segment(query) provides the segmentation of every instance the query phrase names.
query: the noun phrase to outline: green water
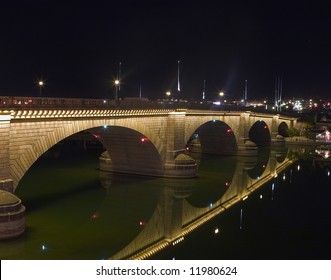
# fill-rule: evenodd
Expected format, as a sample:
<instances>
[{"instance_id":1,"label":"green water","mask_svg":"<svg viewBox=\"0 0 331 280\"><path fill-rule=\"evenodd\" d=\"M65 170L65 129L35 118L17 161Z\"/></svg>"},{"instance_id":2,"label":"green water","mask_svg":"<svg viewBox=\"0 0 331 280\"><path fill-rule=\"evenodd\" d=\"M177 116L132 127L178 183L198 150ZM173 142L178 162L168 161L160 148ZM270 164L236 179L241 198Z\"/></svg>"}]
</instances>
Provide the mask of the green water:
<instances>
[{"instance_id":1,"label":"green water","mask_svg":"<svg viewBox=\"0 0 331 280\"><path fill-rule=\"evenodd\" d=\"M210 156L209 165L200 165L201 176L197 185L197 179L179 180L136 176L107 174L98 170L98 158L102 151L98 148L85 150L80 147L71 147L67 149L58 146L39 159L29 170L20 182L15 194L20 197L27 210L26 214L26 231L20 238L1 242L0 247L0 259L102 259L110 257L119 251L134 239L142 230L153 214L165 188L174 185L186 185L189 191L189 202L197 207L201 207L218 200L226 190L226 182L231 180L235 167L235 160L228 159L227 168L223 168L219 158Z\"/></svg>"},{"instance_id":2,"label":"green water","mask_svg":"<svg viewBox=\"0 0 331 280\"><path fill-rule=\"evenodd\" d=\"M107 259L119 252L139 235L147 227L162 200L165 205L185 200L194 207L207 207L221 198L226 192L229 184L233 179L238 159L234 157L206 156L198 156L199 169L197 179L168 179L122 175L112 175L98 171L98 158L102 151L99 147L86 150L70 147L70 149L59 148L40 158L29 170L20 182L15 194L20 197L27 210L26 215L26 231L20 238L0 242L0 259ZM191 234L177 247L167 249L152 257L156 259L180 258L185 259L206 259L277 258L330 258L331 244L328 237L331 232L330 206L328 202L331 192L330 187L330 174L313 167L311 159L301 159L301 171L291 167L285 175L291 180L282 181L272 191L270 182L247 201L235 206ZM266 156L262 153L254 164L247 171L252 178L261 175L268 159L269 151ZM244 209L244 228L239 228L239 219L241 210ZM221 234L215 237L214 230L217 225L221 227ZM181 213L176 214L174 206L173 219L176 220ZM172 199L166 200L168 194L170 189ZM154 231L161 231L156 224ZM308 253L301 248L310 248ZM318 188L312 190L314 183ZM164 230L169 230L163 224Z\"/></svg>"},{"instance_id":3,"label":"green water","mask_svg":"<svg viewBox=\"0 0 331 280\"><path fill-rule=\"evenodd\" d=\"M132 240L142 229L139 222L147 220L152 213L158 200L159 194L162 187L159 183L160 179L156 178L140 178L129 176L118 176L108 177L108 184L111 179L111 186L103 187L100 179L102 175L98 170L98 151L94 150L71 155L67 155L58 158L48 157L41 158L28 172L21 181L15 194L21 198L27 210L26 221L26 233L18 239L1 242L0 247L0 259L101 259L110 257Z\"/></svg>"}]
</instances>

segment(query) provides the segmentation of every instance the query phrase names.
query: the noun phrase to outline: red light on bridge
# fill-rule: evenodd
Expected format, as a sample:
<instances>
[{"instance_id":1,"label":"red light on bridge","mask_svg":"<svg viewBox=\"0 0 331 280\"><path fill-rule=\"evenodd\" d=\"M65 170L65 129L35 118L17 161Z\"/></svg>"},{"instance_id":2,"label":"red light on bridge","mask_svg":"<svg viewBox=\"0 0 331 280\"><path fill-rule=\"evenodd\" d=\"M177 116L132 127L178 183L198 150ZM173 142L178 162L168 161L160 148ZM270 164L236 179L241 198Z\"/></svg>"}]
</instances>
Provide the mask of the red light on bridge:
<instances>
[{"instance_id":1,"label":"red light on bridge","mask_svg":"<svg viewBox=\"0 0 331 280\"><path fill-rule=\"evenodd\" d=\"M91 217L91 219L97 219L99 217L97 213L94 213Z\"/></svg>"},{"instance_id":2,"label":"red light on bridge","mask_svg":"<svg viewBox=\"0 0 331 280\"><path fill-rule=\"evenodd\" d=\"M229 133L232 132L232 129L228 128L230 129L227 129L228 134Z\"/></svg>"},{"instance_id":3,"label":"red light on bridge","mask_svg":"<svg viewBox=\"0 0 331 280\"><path fill-rule=\"evenodd\" d=\"M225 185L225 186L229 187L227 186L230 186L230 182L226 182Z\"/></svg>"},{"instance_id":4,"label":"red light on bridge","mask_svg":"<svg viewBox=\"0 0 331 280\"><path fill-rule=\"evenodd\" d=\"M267 129L268 127L269 126L265 125L264 128Z\"/></svg>"},{"instance_id":5,"label":"red light on bridge","mask_svg":"<svg viewBox=\"0 0 331 280\"><path fill-rule=\"evenodd\" d=\"M141 142L147 142L148 140L148 138L146 137L142 137L141 140Z\"/></svg>"}]
</instances>

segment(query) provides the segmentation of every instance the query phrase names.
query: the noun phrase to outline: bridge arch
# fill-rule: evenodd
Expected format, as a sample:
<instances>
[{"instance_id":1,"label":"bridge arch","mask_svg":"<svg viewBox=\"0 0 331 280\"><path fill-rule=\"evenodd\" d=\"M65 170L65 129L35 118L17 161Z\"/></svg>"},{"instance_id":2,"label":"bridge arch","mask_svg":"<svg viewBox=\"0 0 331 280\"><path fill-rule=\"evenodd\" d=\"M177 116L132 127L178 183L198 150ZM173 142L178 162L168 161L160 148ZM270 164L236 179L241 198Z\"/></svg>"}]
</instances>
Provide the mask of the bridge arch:
<instances>
[{"instance_id":1,"label":"bridge arch","mask_svg":"<svg viewBox=\"0 0 331 280\"><path fill-rule=\"evenodd\" d=\"M0 182L4 189L15 189L18 183L26 171L43 153L60 141L78 132L104 126L113 126L127 128L147 137L154 147L158 153L163 165L163 177L192 178L196 173L196 162L183 154L185 145L196 130L201 129L204 135L211 135L210 139L203 140L205 149L211 143L215 144L216 149L215 153L224 153L217 143L225 143L220 141L226 139L228 145L221 145L231 147L226 150L227 154L234 154L246 156L256 156L256 147L251 141L249 131L254 136L252 126L261 119L267 124L272 143L281 146L285 141L279 136L279 132L285 131L286 125L293 129L295 123L294 119L278 115L258 114L250 112L230 112L177 109L166 109L128 110L116 109L83 109L31 109L27 110L15 109L9 111L1 111L1 119L2 125L0 129L4 145L0 148L0 158L4 159L0 163ZM229 132L221 137L214 135L211 128L213 124L222 135L222 129L229 128Z\"/></svg>"},{"instance_id":2,"label":"bridge arch","mask_svg":"<svg viewBox=\"0 0 331 280\"><path fill-rule=\"evenodd\" d=\"M288 137L289 136L288 131L289 127L287 123L283 121L279 124L278 129L278 134L284 137Z\"/></svg>"},{"instance_id":3,"label":"bridge arch","mask_svg":"<svg viewBox=\"0 0 331 280\"><path fill-rule=\"evenodd\" d=\"M232 155L236 153L237 148L237 144L235 135L231 127L223 121L219 120L213 119L202 124L195 130L188 141L188 144L191 148L196 150L200 148L200 151L205 154L215 154Z\"/></svg>"},{"instance_id":4,"label":"bridge arch","mask_svg":"<svg viewBox=\"0 0 331 280\"><path fill-rule=\"evenodd\" d=\"M115 126L126 128L133 133L137 135L147 137L149 149L145 150L153 153L154 156L157 152L159 154L158 158L165 157L165 152L161 140L156 134L151 132L148 126L140 125L140 121L128 121L128 119L90 119L86 120L58 121L55 122L51 120L47 121L38 121L21 123L11 122L11 136L10 148L11 152L10 163L10 174L14 184L14 190L21 179L27 171L38 158L56 144L68 137L82 131L93 131L97 129L101 130L107 127Z\"/></svg>"},{"instance_id":5,"label":"bridge arch","mask_svg":"<svg viewBox=\"0 0 331 280\"><path fill-rule=\"evenodd\" d=\"M89 130L104 146L107 150L102 155L100 162L100 168L105 171L119 172L124 173L152 175L161 175L163 170L162 165L162 160L159 152L151 140L140 132L131 128L119 126L105 126L107 127L95 128Z\"/></svg>"},{"instance_id":6,"label":"bridge arch","mask_svg":"<svg viewBox=\"0 0 331 280\"><path fill-rule=\"evenodd\" d=\"M269 127L263 120L258 120L252 125L249 131L249 139L254 142L257 146L261 146L270 145L271 141L271 136L270 132Z\"/></svg>"}]
</instances>

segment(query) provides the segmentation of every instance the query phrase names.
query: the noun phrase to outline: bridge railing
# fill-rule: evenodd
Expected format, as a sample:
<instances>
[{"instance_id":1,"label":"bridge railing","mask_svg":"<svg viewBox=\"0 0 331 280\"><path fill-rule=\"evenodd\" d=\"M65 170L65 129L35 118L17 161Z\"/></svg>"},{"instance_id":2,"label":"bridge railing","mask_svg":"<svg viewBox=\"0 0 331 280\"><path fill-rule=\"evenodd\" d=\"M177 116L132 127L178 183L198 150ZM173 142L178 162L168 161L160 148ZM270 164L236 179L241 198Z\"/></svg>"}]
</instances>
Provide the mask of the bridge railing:
<instances>
[{"instance_id":1,"label":"bridge railing","mask_svg":"<svg viewBox=\"0 0 331 280\"><path fill-rule=\"evenodd\" d=\"M150 100L146 98L130 97L118 100L112 99L94 99L72 98L37 97L30 97L0 96L0 110L35 109L116 109L185 109L209 111L242 112L248 111L258 113L276 114L277 112L257 107L247 107L239 105L217 105L210 101L190 100L174 100L166 99ZM294 117L298 117L297 114L281 112L281 115Z\"/></svg>"}]
</instances>

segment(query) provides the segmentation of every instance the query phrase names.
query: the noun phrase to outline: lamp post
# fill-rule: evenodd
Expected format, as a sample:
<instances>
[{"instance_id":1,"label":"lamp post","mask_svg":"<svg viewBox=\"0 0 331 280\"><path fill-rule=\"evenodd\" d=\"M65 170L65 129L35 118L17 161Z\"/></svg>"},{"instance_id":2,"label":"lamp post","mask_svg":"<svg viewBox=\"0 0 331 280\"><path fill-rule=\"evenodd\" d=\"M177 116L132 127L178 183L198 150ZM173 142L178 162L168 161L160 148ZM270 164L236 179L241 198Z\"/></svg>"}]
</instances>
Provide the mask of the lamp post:
<instances>
[{"instance_id":1,"label":"lamp post","mask_svg":"<svg viewBox=\"0 0 331 280\"><path fill-rule=\"evenodd\" d=\"M220 104L222 104L222 98L224 97L224 93L222 90L219 94L220 98Z\"/></svg>"},{"instance_id":2,"label":"lamp post","mask_svg":"<svg viewBox=\"0 0 331 280\"><path fill-rule=\"evenodd\" d=\"M117 78L114 82L115 86L115 100L117 104L118 101L118 89L120 82Z\"/></svg>"},{"instance_id":3,"label":"lamp post","mask_svg":"<svg viewBox=\"0 0 331 280\"><path fill-rule=\"evenodd\" d=\"M168 91L165 93L166 95L169 103L170 99L171 93L172 92Z\"/></svg>"},{"instance_id":4,"label":"lamp post","mask_svg":"<svg viewBox=\"0 0 331 280\"><path fill-rule=\"evenodd\" d=\"M38 83L39 89L40 98L42 95L42 89L44 85L44 83L41 79Z\"/></svg>"}]
</instances>

